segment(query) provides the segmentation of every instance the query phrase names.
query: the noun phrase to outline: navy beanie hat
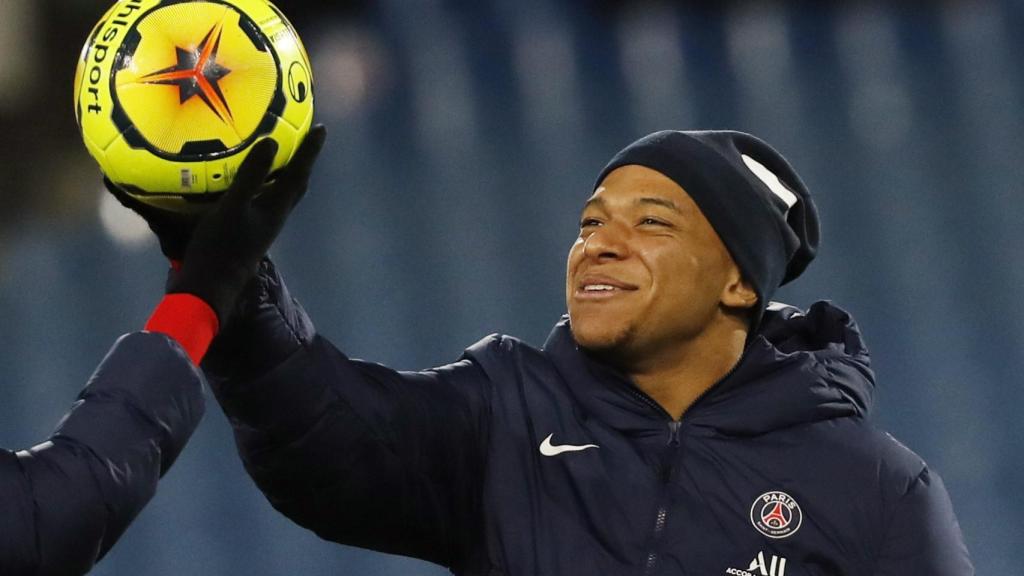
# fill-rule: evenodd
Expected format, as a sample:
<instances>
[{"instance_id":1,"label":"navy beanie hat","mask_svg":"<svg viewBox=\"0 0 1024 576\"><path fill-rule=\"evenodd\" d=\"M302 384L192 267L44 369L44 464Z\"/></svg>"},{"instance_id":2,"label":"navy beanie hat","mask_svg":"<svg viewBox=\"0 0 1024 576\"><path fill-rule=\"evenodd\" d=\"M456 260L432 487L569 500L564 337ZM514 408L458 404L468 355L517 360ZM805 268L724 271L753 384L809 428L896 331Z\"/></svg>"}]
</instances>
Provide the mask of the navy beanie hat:
<instances>
[{"instance_id":1,"label":"navy beanie hat","mask_svg":"<svg viewBox=\"0 0 1024 576\"><path fill-rule=\"evenodd\" d=\"M732 131L659 131L637 140L616 154L600 173L595 184L595 190L612 170L625 165L639 165L655 170L677 183L695 202L723 242L746 280L752 284L759 298L752 326L753 333L768 302L778 287L798 277L816 254L820 232L817 211L806 187L785 158L768 144L749 134Z\"/></svg>"}]
</instances>

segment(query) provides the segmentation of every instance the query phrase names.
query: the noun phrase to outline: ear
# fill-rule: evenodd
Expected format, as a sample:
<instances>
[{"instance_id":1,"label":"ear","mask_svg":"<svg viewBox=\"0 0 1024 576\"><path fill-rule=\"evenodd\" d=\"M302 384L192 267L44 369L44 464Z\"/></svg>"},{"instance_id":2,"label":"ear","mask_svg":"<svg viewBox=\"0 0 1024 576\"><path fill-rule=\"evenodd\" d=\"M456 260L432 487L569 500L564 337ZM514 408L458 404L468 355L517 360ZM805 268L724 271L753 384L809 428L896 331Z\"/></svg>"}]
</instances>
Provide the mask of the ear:
<instances>
[{"instance_id":1,"label":"ear","mask_svg":"<svg viewBox=\"0 0 1024 576\"><path fill-rule=\"evenodd\" d=\"M733 264L729 272L728 280L722 291L721 298L721 304L726 307L737 309L748 309L753 307L757 303L758 295L753 287L742 275L737 267Z\"/></svg>"}]
</instances>

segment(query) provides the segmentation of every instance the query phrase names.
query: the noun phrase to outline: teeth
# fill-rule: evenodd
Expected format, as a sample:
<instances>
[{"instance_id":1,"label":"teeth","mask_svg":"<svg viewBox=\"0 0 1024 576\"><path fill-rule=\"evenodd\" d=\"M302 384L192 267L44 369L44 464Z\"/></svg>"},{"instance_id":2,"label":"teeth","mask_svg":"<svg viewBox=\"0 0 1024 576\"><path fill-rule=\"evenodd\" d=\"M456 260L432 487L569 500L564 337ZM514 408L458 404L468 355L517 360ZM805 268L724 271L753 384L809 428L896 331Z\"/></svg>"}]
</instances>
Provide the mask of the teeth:
<instances>
[{"instance_id":1,"label":"teeth","mask_svg":"<svg viewBox=\"0 0 1024 576\"><path fill-rule=\"evenodd\" d=\"M584 286L584 291L609 291L614 290L614 287L609 285L604 285L598 284L600 285L588 285Z\"/></svg>"}]
</instances>

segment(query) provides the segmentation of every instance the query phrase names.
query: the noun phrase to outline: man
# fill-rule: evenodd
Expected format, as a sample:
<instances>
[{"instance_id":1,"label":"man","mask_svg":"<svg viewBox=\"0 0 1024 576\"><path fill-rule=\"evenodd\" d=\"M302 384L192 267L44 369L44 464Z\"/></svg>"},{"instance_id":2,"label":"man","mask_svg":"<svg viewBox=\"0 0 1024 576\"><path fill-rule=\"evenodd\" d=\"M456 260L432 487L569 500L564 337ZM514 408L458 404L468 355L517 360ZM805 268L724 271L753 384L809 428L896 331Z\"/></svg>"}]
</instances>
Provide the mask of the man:
<instances>
[{"instance_id":1,"label":"man","mask_svg":"<svg viewBox=\"0 0 1024 576\"><path fill-rule=\"evenodd\" d=\"M277 234L287 216L304 191L311 166L323 139L322 127L311 133L289 168L259 196L254 198L268 174L277 147L271 140L256 146L243 164L231 189L210 213L200 219L161 213L112 188L116 195L144 215L158 230L186 231L182 234L164 232L161 247L175 262L166 294L142 331L121 337L115 344L50 439L25 451L0 450L0 504L4 513L0 531L0 575L33 576L84 574L107 552L154 494L158 480L173 463L203 416L202 376L197 367L219 326Z\"/></svg>"},{"instance_id":2,"label":"man","mask_svg":"<svg viewBox=\"0 0 1024 576\"><path fill-rule=\"evenodd\" d=\"M498 334L476 343L454 364L419 372L398 372L383 366L349 359L319 335L268 260L203 365L213 389L233 426L241 457L250 475L279 511L328 540L436 561L460 575L711 575L960 575L973 573L945 488L920 458L869 423L874 377L858 330L848 313L821 301L805 312L768 302L778 286L799 276L818 248L818 219L807 189L784 158L767 144L741 132L666 132L639 139L616 155L600 174L593 194L584 206L578 238L569 251L566 279L567 316L556 325L542 350Z\"/></svg>"}]
</instances>

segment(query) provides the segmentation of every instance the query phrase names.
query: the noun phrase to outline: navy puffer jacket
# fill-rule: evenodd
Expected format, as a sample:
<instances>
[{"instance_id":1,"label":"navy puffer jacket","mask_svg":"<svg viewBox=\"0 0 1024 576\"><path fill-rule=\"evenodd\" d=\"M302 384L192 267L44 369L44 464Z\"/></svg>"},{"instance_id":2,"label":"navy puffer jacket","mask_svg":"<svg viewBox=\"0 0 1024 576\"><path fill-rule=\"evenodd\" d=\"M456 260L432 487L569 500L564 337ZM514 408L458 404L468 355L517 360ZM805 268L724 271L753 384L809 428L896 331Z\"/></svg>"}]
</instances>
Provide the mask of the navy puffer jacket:
<instances>
[{"instance_id":1,"label":"navy puffer jacket","mask_svg":"<svg viewBox=\"0 0 1024 576\"><path fill-rule=\"evenodd\" d=\"M435 561L462 575L624 575L847 576L965 575L974 573L942 480L916 454L870 423L874 379L860 334L848 314L828 303L817 303L804 314L792 307L773 305L737 367L676 421L629 381L579 350L563 317L541 350L506 336L491 335L469 348L458 362L432 370L403 372L346 357L316 333L271 266L265 265L243 319L225 333L205 366L214 389L232 423L245 468L277 509L328 540Z\"/></svg>"},{"instance_id":2,"label":"navy puffer jacket","mask_svg":"<svg viewBox=\"0 0 1024 576\"><path fill-rule=\"evenodd\" d=\"M201 374L177 342L162 334L139 332L119 338L48 440L30 449L15 452L0 449L0 576L59 576L85 574L109 551L154 494L159 480L175 461L205 412Z\"/></svg>"}]
</instances>

